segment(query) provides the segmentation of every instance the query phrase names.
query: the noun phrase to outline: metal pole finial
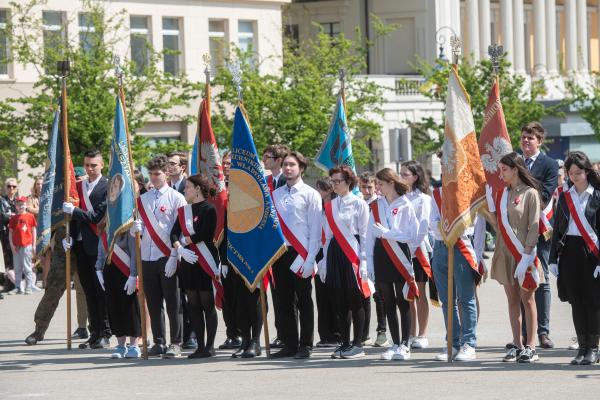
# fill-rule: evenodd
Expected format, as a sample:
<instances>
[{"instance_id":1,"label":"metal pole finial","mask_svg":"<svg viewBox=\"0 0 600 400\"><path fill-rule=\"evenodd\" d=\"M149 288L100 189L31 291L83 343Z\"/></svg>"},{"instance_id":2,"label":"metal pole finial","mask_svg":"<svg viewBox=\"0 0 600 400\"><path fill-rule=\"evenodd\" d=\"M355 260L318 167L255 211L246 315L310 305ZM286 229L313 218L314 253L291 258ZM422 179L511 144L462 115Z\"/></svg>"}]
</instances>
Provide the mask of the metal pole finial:
<instances>
[{"instance_id":1,"label":"metal pole finial","mask_svg":"<svg viewBox=\"0 0 600 400\"><path fill-rule=\"evenodd\" d=\"M114 56L113 61L113 62L115 66L115 74L118 80L118 84L121 88L123 84L123 78L124 72L122 67L121 66L121 58L118 56Z\"/></svg>"},{"instance_id":2,"label":"metal pole finial","mask_svg":"<svg viewBox=\"0 0 600 400\"><path fill-rule=\"evenodd\" d=\"M450 40L450 44L452 49L453 59L453 64L458 64L459 56L461 52L462 42L460 38L456 35L453 35Z\"/></svg>"},{"instance_id":3,"label":"metal pole finial","mask_svg":"<svg viewBox=\"0 0 600 400\"><path fill-rule=\"evenodd\" d=\"M228 63L228 68L232 76L233 81L236 87L238 94L238 99L240 102L243 100L242 93L242 72L241 67L240 60L236 58L232 63Z\"/></svg>"},{"instance_id":4,"label":"metal pole finial","mask_svg":"<svg viewBox=\"0 0 600 400\"><path fill-rule=\"evenodd\" d=\"M493 69L495 74L498 74L499 70L499 68L500 58L503 56L504 52L503 46L495 44L493 44L488 47L488 54L490 57L492 63Z\"/></svg>"},{"instance_id":5,"label":"metal pole finial","mask_svg":"<svg viewBox=\"0 0 600 400\"><path fill-rule=\"evenodd\" d=\"M207 83L210 82L210 77L211 73L210 69L211 57L210 55L205 53L202 57L203 61L205 65L205 69L204 71Z\"/></svg>"}]
</instances>

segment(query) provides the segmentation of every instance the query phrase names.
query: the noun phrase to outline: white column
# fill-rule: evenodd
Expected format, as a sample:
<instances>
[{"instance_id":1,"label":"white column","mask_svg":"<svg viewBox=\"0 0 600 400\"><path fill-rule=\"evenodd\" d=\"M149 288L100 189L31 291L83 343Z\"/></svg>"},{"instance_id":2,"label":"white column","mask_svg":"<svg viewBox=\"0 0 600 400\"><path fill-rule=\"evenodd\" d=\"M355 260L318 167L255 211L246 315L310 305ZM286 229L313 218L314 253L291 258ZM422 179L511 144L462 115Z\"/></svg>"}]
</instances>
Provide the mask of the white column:
<instances>
[{"instance_id":1,"label":"white column","mask_svg":"<svg viewBox=\"0 0 600 400\"><path fill-rule=\"evenodd\" d=\"M547 71L546 66L547 62L546 57L547 56L546 49L546 39L547 41L546 33L545 10L545 0L534 0L533 8L534 14L534 74L537 76L546 74Z\"/></svg>"},{"instance_id":2,"label":"white column","mask_svg":"<svg viewBox=\"0 0 600 400\"><path fill-rule=\"evenodd\" d=\"M565 27L566 31L565 36L566 58L566 68L569 73L572 73L578 70L577 55L577 27L576 4L576 0L565 0Z\"/></svg>"},{"instance_id":3,"label":"white column","mask_svg":"<svg viewBox=\"0 0 600 400\"><path fill-rule=\"evenodd\" d=\"M479 38L480 54L480 59L488 59L488 48L491 43L491 31L490 4L490 0L479 0L479 16L480 34Z\"/></svg>"},{"instance_id":4,"label":"white column","mask_svg":"<svg viewBox=\"0 0 600 400\"><path fill-rule=\"evenodd\" d=\"M525 43L525 38L524 27L525 29L523 0L513 0L513 11L514 33L514 42L513 47L515 55L514 56L514 69L517 74L526 74L525 67L525 55L524 46L528 44Z\"/></svg>"},{"instance_id":5,"label":"white column","mask_svg":"<svg viewBox=\"0 0 600 400\"><path fill-rule=\"evenodd\" d=\"M576 19L577 23L577 31L578 53L578 61L579 71L583 73L589 72L588 61L589 56L588 49L589 48L588 41L589 42L587 24L587 0L577 0L577 15Z\"/></svg>"},{"instance_id":6,"label":"white column","mask_svg":"<svg viewBox=\"0 0 600 400\"><path fill-rule=\"evenodd\" d=\"M558 73L557 62L560 49L557 45L556 34L557 27L556 12L556 0L546 0L546 5L545 9L546 15L545 21L546 25L546 64L547 70L550 75L555 75Z\"/></svg>"},{"instance_id":7,"label":"white column","mask_svg":"<svg viewBox=\"0 0 600 400\"><path fill-rule=\"evenodd\" d=\"M467 48L466 55L476 63L479 59L480 52L479 33L479 19L478 0L466 0L466 21L468 24L468 35Z\"/></svg>"},{"instance_id":8,"label":"white column","mask_svg":"<svg viewBox=\"0 0 600 400\"><path fill-rule=\"evenodd\" d=\"M502 27L502 44L507 55L507 61L511 63L511 69L514 69L514 62L513 39L513 19L512 4L512 0L500 0L501 15Z\"/></svg>"}]
</instances>

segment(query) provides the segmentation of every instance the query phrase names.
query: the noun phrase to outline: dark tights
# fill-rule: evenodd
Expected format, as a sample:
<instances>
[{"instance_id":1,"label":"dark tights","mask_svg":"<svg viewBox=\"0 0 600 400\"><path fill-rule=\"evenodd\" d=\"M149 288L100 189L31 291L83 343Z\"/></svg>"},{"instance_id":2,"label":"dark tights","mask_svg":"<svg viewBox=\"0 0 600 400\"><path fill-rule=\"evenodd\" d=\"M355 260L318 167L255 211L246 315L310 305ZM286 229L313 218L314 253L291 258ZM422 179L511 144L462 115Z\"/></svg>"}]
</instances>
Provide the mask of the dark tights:
<instances>
[{"instance_id":1,"label":"dark tights","mask_svg":"<svg viewBox=\"0 0 600 400\"><path fill-rule=\"evenodd\" d=\"M572 315L576 333L579 335L600 335L600 308L593 306L581 304L571 304L572 310Z\"/></svg>"},{"instance_id":2,"label":"dark tights","mask_svg":"<svg viewBox=\"0 0 600 400\"><path fill-rule=\"evenodd\" d=\"M403 282L387 282L385 283L378 283L378 287L384 300L384 306L390 332L394 344L400 345L400 330L396 308L397 307L400 312L400 318L402 334L402 342L408 342L410 329L410 312L409 303L402 294Z\"/></svg>"},{"instance_id":3,"label":"dark tights","mask_svg":"<svg viewBox=\"0 0 600 400\"><path fill-rule=\"evenodd\" d=\"M362 346L362 342L365 320L365 313L363 305L363 297L360 291L356 288L346 288L344 289L331 289L332 301L340 322L341 328L341 334L342 344L346 345L350 345L350 325L353 324L353 344L356 346Z\"/></svg>"},{"instance_id":4,"label":"dark tights","mask_svg":"<svg viewBox=\"0 0 600 400\"><path fill-rule=\"evenodd\" d=\"M191 324L196 336L198 343L198 350L208 349L209 350L213 348L217 329L218 319L212 291L186 290L188 307L190 312ZM204 341L205 331L206 327L206 342Z\"/></svg>"}]
</instances>

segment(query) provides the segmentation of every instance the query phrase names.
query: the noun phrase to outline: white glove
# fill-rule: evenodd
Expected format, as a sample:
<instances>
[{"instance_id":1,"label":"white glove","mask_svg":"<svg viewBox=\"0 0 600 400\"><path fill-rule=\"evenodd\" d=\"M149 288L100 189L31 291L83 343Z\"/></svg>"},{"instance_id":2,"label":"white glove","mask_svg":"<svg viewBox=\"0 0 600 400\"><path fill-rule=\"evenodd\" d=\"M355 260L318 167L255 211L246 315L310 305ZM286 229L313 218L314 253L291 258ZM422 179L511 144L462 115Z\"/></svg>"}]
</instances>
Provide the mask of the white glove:
<instances>
[{"instance_id":1,"label":"white glove","mask_svg":"<svg viewBox=\"0 0 600 400\"><path fill-rule=\"evenodd\" d=\"M105 289L103 273L102 271L96 271L96 275L101 287L104 292L105 290Z\"/></svg>"},{"instance_id":2,"label":"white glove","mask_svg":"<svg viewBox=\"0 0 600 400\"><path fill-rule=\"evenodd\" d=\"M221 267L221 274L223 278L226 278L228 273L229 269L227 264L222 264Z\"/></svg>"},{"instance_id":3,"label":"white glove","mask_svg":"<svg viewBox=\"0 0 600 400\"><path fill-rule=\"evenodd\" d=\"M71 215L73 212L74 208L75 208L73 204L69 202L63 202L63 213Z\"/></svg>"},{"instance_id":4,"label":"white glove","mask_svg":"<svg viewBox=\"0 0 600 400\"><path fill-rule=\"evenodd\" d=\"M493 193L491 186L488 184L487 183L485 187L486 191L486 198L488 206L489 211L493 213L493 212L497 212L496 211L492 193Z\"/></svg>"},{"instance_id":5,"label":"white glove","mask_svg":"<svg viewBox=\"0 0 600 400\"><path fill-rule=\"evenodd\" d=\"M126 290L127 295L131 295L132 294L136 291L137 287L137 277L135 276L129 276L124 287L125 292Z\"/></svg>"},{"instance_id":6,"label":"white glove","mask_svg":"<svg viewBox=\"0 0 600 400\"><path fill-rule=\"evenodd\" d=\"M372 261L368 261L367 264L367 274L370 281L375 282L375 278L374 267Z\"/></svg>"},{"instance_id":7,"label":"white glove","mask_svg":"<svg viewBox=\"0 0 600 400\"><path fill-rule=\"evenodd\" d=\"M516 268L516 270L514 276L516 278L520 281L523 281L526 274L528 268L531 263L533 257L535 257L535 254L530 255L528 254L522 254L521 260L519 262Z\"/></svg>"},{"instance_id":8,"label":"white glove","mask_svg":"<svg viewBox=\"0 0 600 400\"><path fill-rule=\"evenodd\" d=\"M68 238L63 238L62 243L63 248L65 252L72 247L72 240L69 236Z\"/></svg>"},{"instance_id":9,"label":"white glove","mask_svg":"<svg viewBox=\"0 0 600 400\"><path fill-rule=\"evenodd\" d=\"M597 265L593 273L594 278L596 278L600 277L600 265Z\"/></svg>"},{"instance_id":10,"label":"white glove","mask_svg":"<svg viewBox=\"0 0 600 400\"><path fill-rule=\"evenodd\" d=\"M378 238L384 237L385 234L389 232L389 229L384 227L379 223L375 223L377 224L373 224L373 229L374 235Z\"/></svg>"},{"instance_id":11,"label":"white glove","mask_svg":"<svg viewBox=\"0 0 600 400\"><path fill-rule=\"evenodd\" d=\"M317 271L320 278L321 282L325 283L326 279L326 274L327 272L325 259L322 259L318 264L318 269Z\"/></svg>"},{"instance_id":12,"label":"white glove","mask_svg":"<svg viewBox=\"0 0 600 400\"><path fill-rule=\"evenodd\" d=\"M559 275L558 265L556 264L549 264L548 267L550 273L556 277L560 276Z\"/></svg>"},{"instance_id":13,"label":"white glove","mask_svg":"<svg viewBox=\"0 0 600 400\"><path fill-rule=\"evenodd\" d=\"M363 261L360 262L359 271L360 275L362 280L366 280L368 279L368 275L367 262L363 260Z\"/></svg>"},{"instance_id":14,"label":"white glove","mask_svg":"<svg viewBox=\"0 0 600 400\"><path fill-rule=\"evenodd\" d=\"M175 273L177 269L177 257L173 256L170 256L167 261L165 267L165 276L168 278L172 277Z\"/></svg>"},{"instance_id":15,"label":"white glove","mask_svg":"<svg viewBox=\"0 0 600 400\"><path fill-rule=\"evenodd\" d=\"M141 233L143 230L143 221L139 219L135 219L133 223L130 228L130 233L132 236L136 236L134 235L139 232Z\"/></svg>"},{"instance_id":16,"label":"white glove","mask_svg":"<svg viewBox=\"0 0 600 400\"><path fill-rule=\"evenodd\" d=\"M197 262L198 260L198 256L192 250L184 248L183 246L179 246L177 249L177 254L179 259L183 258L187 263L193 264Z\"/></svg>"},{"instance_id":17,"label":"white glove","mask_svg":"<svg viewBox=\"0 0 600 400\"><path fill-rule=\"evenodd\" d=\"M314 272L315 268L315 264L314 260L310 262L306 261L305 261L301 268L302 274L302 278L306 278L311 277Z\"/></svg>"}]
</instances>

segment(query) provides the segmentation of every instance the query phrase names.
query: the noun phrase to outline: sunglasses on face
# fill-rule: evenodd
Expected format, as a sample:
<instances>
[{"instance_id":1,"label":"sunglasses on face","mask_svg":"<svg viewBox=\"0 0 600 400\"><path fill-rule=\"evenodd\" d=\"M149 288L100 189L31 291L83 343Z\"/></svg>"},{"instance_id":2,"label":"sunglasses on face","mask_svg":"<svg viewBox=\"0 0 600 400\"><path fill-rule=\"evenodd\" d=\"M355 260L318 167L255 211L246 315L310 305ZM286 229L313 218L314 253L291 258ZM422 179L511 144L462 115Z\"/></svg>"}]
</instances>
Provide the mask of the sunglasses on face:
<instances>
[{"instance_id":1,"label":"sunglasses on face","mask_svg":"<svg viewBox=\"0 0 600 400\"><path fill-rule=\"evenodd\" d=\"M5 187L13 189L17 188L17 186L15 185L8 185Z\"/></svg>"}]
</instances>

